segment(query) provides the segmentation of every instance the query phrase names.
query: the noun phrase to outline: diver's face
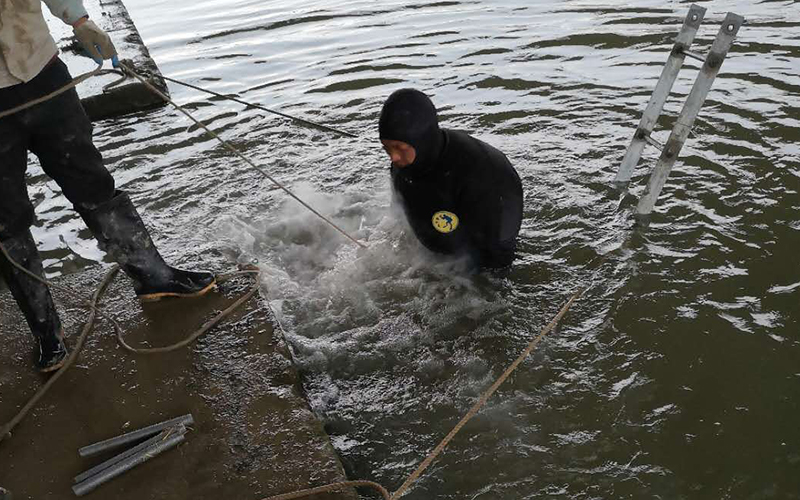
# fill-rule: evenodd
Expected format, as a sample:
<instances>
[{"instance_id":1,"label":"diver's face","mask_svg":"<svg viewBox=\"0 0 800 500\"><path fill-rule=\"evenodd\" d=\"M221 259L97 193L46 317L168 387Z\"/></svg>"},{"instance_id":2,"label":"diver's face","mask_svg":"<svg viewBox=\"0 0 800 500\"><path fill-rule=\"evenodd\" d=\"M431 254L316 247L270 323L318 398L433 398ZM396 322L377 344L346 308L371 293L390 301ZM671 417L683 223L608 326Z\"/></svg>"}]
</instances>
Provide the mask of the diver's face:
<instances>
[{"instance_id":1,"label":"diver's face","mask_svg":"<svg viewBox=\"0 0 800 500\"><path fill-rule=\"evenodd\" d=\"M390 157L393 166L400 168L406 167L412 164L416 157L416 151L412 146L404 142L395 140L385 140L381 140L384 149Z\"/></svg>"}]
</instances>

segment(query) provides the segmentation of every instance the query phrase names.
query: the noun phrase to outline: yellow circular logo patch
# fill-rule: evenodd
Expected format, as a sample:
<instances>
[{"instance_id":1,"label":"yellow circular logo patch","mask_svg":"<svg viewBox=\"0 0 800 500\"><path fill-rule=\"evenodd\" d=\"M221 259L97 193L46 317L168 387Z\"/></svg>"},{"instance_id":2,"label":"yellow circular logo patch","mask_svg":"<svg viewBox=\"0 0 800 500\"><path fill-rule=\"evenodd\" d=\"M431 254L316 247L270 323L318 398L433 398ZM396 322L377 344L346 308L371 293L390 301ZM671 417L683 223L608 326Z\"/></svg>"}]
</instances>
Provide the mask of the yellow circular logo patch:
<instances>
[{"instance_id":1,"label":"yellow circular logo patch","mask_svg":"<svg viewBox=\"0 0 800 500\"><path fill-rule=\"evenodd\" d=\"M433 225L436 230L442 233L449 233L453 231L458 227L459 221L458 217L454 213L446 211L439 211L433 215L432 220Z\"/></svg>"}]
</instances>

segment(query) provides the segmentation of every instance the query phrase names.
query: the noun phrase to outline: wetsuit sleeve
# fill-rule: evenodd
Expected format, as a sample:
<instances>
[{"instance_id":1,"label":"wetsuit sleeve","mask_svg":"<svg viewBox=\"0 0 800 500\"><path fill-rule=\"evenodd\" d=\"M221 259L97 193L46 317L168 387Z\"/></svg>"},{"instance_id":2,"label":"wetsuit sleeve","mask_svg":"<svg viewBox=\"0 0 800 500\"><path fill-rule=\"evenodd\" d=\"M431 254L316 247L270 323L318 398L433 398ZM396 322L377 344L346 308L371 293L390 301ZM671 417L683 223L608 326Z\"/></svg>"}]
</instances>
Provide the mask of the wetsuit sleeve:
<instances>
[{"instance_id":1,"label":"wetsuit sleeve","mask_svg":"<svg viewBox=\"0 0 800 500\"><path fill-rule=\"evenodd\" d=\"M72 24L81 18L88 15L88 14L83 4L83 0L42 0L46 5L52 14L68 24Z\"/></svg>"},{"instance_id":2,"label":"wetsuit sleeve","mask_svg":"<svg viewBox=\"0 0 800 500\"><path fill-rule=\"evenodd\" d=\"M489 187L472 184L464 190L461 202L465 214L469 223L467 228L476 263L482 268L501 268L511 265L515 257L516 243L516 238L520 228L522 215L522 198L515 193L504 191L495 187Z\"/></svg>"},{"instance_id":3,"label":"wetsuit sleeve","mask_svg":"<svg viewBox=\"0 0 800 500\"><path fill-rule=\"evenodd\" d=\"M514 261L517 236L521 225L523 206L523 196L520 178L502 153L489 151L480 161L483 166L474 170L472 174L464 178L458 198L461 212L465 214L465 227L467 231L473 256L479 266L486 268L500 268L508 266Z\"/></svg>"}]
</instances>

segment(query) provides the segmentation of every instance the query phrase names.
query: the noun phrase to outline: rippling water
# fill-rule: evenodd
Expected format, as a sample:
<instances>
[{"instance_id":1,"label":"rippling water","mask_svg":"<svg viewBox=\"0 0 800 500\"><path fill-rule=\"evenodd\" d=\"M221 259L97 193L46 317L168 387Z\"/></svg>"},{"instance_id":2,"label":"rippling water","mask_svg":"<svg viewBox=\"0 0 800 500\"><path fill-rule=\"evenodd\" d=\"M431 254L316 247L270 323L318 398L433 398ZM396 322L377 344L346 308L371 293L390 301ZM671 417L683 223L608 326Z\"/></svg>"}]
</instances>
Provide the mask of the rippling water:
<instances>
[{"instance_id":1,"label":"rippling water","mask_svg":"<svg viewBox=\"0 0 800 500\"><path fill-rule=\"evenodd\" d=\"M171 94L270 171L371 246L361 253L169 109L105 122L97 125L96 140L121 187L131 192L168 257L175 262L206 262L219 269L236 260L258 259L266 271L269 294L294 347L314 409L321 415L353 478L375 479L393 490L580 285L589 288L564 321L456 439L407 498L800 498L800 264L800 5L796 2L699 2L709 10L694 49L706 52L727 9L747 17L646 230L634 228L631 214L657 153L648 149L626 196L609 187L690 3L686 2L535 2L518 0L417 2L213 0L189 2L128 0L129 9L164 74L362 134L360 139L343 139L175 87ZM389 206L387 163L376 140L377 114L388 93L408 85L430 93L446 127L463 129L505 151L523 178L526 204L518 263L508 277L466 276L455 263L439 259L423 250ZM52 274L71 272L102 256L55 186L34 171L33 194L42 226L35 228ZM656 135L663 143L697 72L689 68L681 74Z\"/></svg>"}]
</instances>

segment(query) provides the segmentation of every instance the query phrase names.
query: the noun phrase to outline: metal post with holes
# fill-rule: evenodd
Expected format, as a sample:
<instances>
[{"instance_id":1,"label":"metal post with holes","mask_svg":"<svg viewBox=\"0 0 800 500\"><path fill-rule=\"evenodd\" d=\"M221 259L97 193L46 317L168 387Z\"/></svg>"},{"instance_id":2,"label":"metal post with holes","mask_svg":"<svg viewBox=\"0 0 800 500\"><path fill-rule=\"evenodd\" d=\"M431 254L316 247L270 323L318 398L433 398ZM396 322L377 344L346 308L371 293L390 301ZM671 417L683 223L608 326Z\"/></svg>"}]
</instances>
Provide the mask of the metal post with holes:
<instances>
[{"instance_id":1,"label":"metal post with holes","mask_svg":"<svg viewBox=\"0 0 800 500\"><path fill-rule=\"evenodd\" d=\"M711 48L709 55L705 57L688 50L706 10L693 4L673 49L632 141L628 149L615 179L616 183L625 183L629 181L646 142L662 150L661 156L649 179L647 187L635 210L638 215L646 215L652 212L655 203L673 167L726 56L739 30L744 22L743 17L733 13L728 13ZM650 137L652 130L686 56L702 61L703 65L688 96L681 112L666 144L662 146Z\"/></svg>"},{"instance_id":2,"label":"metal post with holes","mask_svg":"<svg viewBox=\"0 0 800 500\"><path fill-rule=\"evenodd\" d=\"M645 215L651 212L664 185L690 132L696 118L701 108L738 31L744 22L744 18L736 14L728 13L694 84L654 170L651 174L647 187L637 207L637 214Z\"/></svg>"},{"instance_id":3,"label":"metal post with holes","mask_svg":"<svg viewBox=\"0 0 800 500\"><path fill-rule=\"evenodd\" d=\"M630 181L634 168L638 163L646 143L659 147L662 147L652 139L650 135L662 110L685 59L686 53L691 46L707 9L693 4L688 13L656 86L629 147L624 157L614 182L623 183Z\"/></svg>"}]
</instances>

